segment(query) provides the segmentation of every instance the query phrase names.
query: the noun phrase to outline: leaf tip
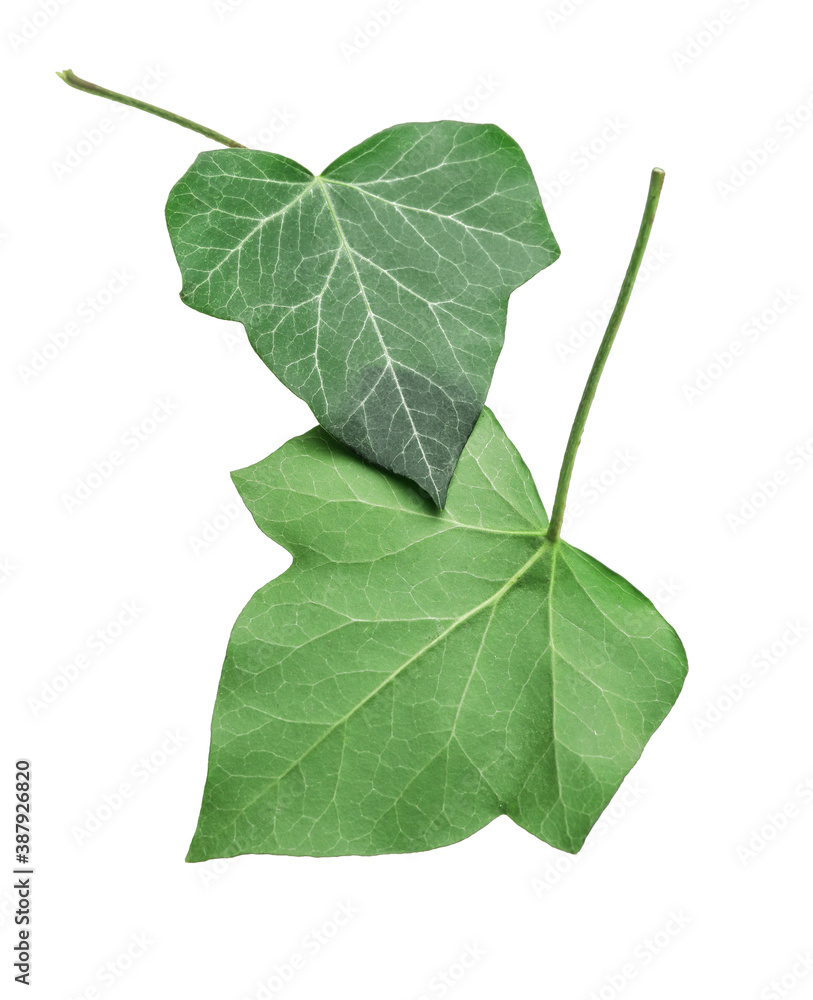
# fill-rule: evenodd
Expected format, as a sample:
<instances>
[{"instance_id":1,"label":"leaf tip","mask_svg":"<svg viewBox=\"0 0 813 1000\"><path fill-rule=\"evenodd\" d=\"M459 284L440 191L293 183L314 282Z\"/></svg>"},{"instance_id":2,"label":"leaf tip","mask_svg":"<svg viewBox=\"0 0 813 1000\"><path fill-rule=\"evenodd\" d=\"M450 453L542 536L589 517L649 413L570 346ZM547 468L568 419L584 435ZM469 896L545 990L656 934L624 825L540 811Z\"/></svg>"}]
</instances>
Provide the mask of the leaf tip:
<instances>
[{"instance_id":1,"label":"leaf tip","mask_svg":"<svg viewBox=\"0 0 813 1000\"><path fill-rule=\"evenodd\" d=\"M429 495L439 510L443 511L446 505L447 498L448 486L444 486L439 488L433 487L430 491Z\"/></svg>"},{"instance_id":2,"label":"leaf tip","mask_svg":"<svg viewBox=\"0 0 813 1000\"><path fill-rule=\"evenodd\" d=\"M185 863L197 863L208 860L206 852L200 849L197 843L197 836L192 839L185 858Z\"/></svg>"}]
</instances>

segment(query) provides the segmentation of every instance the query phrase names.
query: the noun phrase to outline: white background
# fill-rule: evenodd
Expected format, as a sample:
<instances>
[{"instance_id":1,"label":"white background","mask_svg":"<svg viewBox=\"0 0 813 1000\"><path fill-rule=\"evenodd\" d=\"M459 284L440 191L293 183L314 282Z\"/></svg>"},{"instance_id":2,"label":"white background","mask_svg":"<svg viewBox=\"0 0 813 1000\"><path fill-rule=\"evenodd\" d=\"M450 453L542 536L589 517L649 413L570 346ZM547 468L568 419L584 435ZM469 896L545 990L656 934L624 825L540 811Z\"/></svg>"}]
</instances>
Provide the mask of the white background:
<instances>
[{"instance_id":1,"label":"white background","mask_svg":"<svg viewBox=\"0 0 813 1000\"><path fill-rule=\"evenodd\" d=\"M810 662L813 457L810 222L813 133L810 5L803 0L728 3L728 24L714 1L583 0L579 3L400 0L383 29L371 22L372 0L304 3L54 0L3 5L2 113L3 451L0 611L3 633L0 935L3 987L12 996L12 769L20 755L34 761L34 997L175 998L349 997L367 1000L431 997L682 998L813 996L810 911L813 819ZM227 864L185 865L204 781L211 711L229 630L251 593L288 566L288 556L258 531L244 510L196 554L192 544L219 513L240 507L227 473L256 461L314 423L307 407L281 386L249 348L241 328L186 309L162 214L166 194L207 141L168 123L70 90L53 73L64 68L120 91L151 82L150 100L318 169L351 145L396 122L463 116L498 123L520 142L536 174L563 257L515 294L489 402L522 452L549 508L567 433L598 339L604 300L614 295L635 236L652 165L667 170L648 278L636 291L590 416L570 495L583 506L564 534L655 598L689 650L690 675L678 703L579 857L558 853L503 818L462 844L422 855L324 860L250 856ZM63 497L123 443L126 461L72 513ZM283 989L273 977L297 952L305 958ZM83 141L105 119L113 123L97 146ZM157 426L148 418L162 399L173 412ZM145 438L134 451L124 443L134 424ZM331 920L342 904L354 914L339 929Z\"/></svg>"}]
</instances>

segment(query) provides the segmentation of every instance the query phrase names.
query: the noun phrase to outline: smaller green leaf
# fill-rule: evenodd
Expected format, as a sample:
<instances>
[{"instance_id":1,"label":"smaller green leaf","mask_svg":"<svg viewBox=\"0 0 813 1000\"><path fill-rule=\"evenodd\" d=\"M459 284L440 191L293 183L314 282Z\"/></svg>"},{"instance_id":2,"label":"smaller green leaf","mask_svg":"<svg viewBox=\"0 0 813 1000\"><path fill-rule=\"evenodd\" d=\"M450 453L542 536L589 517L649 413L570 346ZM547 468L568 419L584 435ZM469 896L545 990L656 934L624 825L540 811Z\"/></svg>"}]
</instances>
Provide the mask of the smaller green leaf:
<instances>
[{"instance_id":1,"label":"smaller green leaf","mask_svg":"<svg viewBox=\"0 0 813 1000\"><path fill-rule=\"evenodd\" d=\"M293 553L293 567L254 594L232 631L215 706L208 778L189 861L248 853L311 855L371 854L424 850L460 841L502 813L553 846L575 853L673 704L685 679L686 659L680 639L647 598L596 559L561 541L547 541L547 517L523 461L490 411L485 408L453 475L446 511L440 512L406 481L363 462L319 428L290 441L268 458L232 477L259 527Z\"/></svg>"},{"instance_id":2,"label":"smaller green leaf","mask_svg":"<svg viewBox=\"0 0 813 1000\"><path fill-rule=\"evenodd\" d=\"M183 278L182 301L203 313L244 323L253 348L284 384L305 400L326 430L361 455L416 482L442 507L458 457L481 411L503 341L509 293L559 256L531 170L518 144L497 126L442 121L399 125L377 134L335 160L319 176L278 153L244 149L203 152L171 191L166 208L167 225Z\"/></svg>"}]
</instances>

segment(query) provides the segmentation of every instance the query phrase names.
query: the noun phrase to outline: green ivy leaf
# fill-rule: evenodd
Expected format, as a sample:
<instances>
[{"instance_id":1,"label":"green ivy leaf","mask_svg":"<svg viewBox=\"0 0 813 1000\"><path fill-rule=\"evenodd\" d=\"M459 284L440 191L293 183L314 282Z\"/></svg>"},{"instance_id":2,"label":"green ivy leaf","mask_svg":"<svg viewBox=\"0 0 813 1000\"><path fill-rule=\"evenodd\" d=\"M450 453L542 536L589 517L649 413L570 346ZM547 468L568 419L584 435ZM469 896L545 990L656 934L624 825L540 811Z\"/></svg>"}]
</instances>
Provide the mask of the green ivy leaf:
<instances>
[{"instance_id":1,"label":"green ivy leaf","mask_svg":"<svg viewBox=\"0 0 813 1000\"><path fill-rule=\"evenodd\" d=\"M560 251L550 230L530 167L518 145L497 126L442 121L399 125L376 134L337 159L318 176L284 156L257 150L225 149L202 153L170 193L166 211L168 228L183 278L182 299L198 311L244 324L254 349L275 374L310 405L320 424L357 453L418 483L442 508L454 466L482 408L503 341L509 293L556 259Z\"/></svg>"},{"instance_id":2,"label":"green ivy leaf","mask_svg":"<svg viewBox=\"0 0 813 1000\"><path fill-rule=\"evenodd\" d=\"M189 861L251 853L306 855L372 854L430 849L462 840L502 813L553 846L575 853L678 696L687 669L679 637L641 593L593 558L565 543L546 541L547 518L528 470L490 411L485 409L465 448L441 513L407 482L363 462L318 428L288 442L267 459L232 476L259 527L293 553L293 567L256 593L234 625L214 711L208 779Z\"/></svg>"}]
</instances>

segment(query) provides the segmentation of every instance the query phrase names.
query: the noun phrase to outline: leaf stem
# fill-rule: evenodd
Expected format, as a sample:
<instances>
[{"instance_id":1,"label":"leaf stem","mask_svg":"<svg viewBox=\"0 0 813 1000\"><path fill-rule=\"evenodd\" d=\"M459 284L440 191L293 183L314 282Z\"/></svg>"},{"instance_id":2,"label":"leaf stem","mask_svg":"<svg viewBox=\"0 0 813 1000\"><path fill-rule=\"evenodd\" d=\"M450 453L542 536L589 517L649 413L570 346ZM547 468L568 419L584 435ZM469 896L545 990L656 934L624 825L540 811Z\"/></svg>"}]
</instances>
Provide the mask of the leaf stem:
<instances>
[{"instance_id":1,"label":"leaf stem","mask_svg":"<svg viewBox=\"0 0 813 1000\"><path fill-rule=\"evenodd\" d=\"M78 77L69 69L56 74L70 86L81 91L105 98L152 114L197 132L226 146L234 148L247 148L242 144L212 129L201 125L174 113L137 99L99 86Z\"/></svg>"},{"instance_id":2,"label":"leaf stem","mask_svg":"<svg viewBox=\"0 0 813 1000\"><path fill-rule=\"evenodd\" d=\"M546 536L550 542L556 542L560 537L567 497L576 455L598 384L631 295L638 272L645 253L655 216L664 179L664 171L656 167L651 174L650 183L642 220L636 241L617 301L598 350L579 404L567 444L562 464L550 523Z\"/></svg>"}]
</instances>

